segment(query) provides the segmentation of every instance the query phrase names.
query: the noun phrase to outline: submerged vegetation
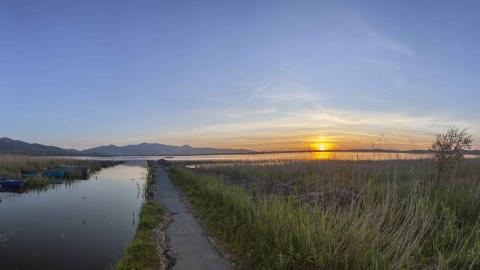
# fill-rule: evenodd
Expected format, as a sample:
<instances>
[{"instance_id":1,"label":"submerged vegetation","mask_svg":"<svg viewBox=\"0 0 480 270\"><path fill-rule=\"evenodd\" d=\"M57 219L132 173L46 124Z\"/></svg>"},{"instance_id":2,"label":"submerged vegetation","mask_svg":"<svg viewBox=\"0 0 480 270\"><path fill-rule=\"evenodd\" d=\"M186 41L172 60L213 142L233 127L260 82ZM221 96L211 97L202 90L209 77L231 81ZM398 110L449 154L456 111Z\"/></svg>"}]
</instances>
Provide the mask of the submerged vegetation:
<instances>
[{"instance_id":1,"label":"submerged vegetation","mask_svg":"<svg viewBox=\"0 0 480 270\"><path fill-rule=\"evenodd\" d=\"M210 232L225 243L227 248L240 257L246 268L256 269L480 269L480 159L472 159L456 165L456 169L438 176L437 163L432 160L350 161L302 161L209 163L203 166L197 163L195 170L177 164L170 171L172 181L183 190Z\"/></svg>"},{"instance_id":2,"label":"submerged vegetation","mask_svg":"<svg viewBox=\"0 0 480 270\"><path fill-rule=\"evenodd\" d=\"M163 219L165 214L165 209L160 205L152 200L154 192L154 185L155 181L154 174L154 168L153 163L149 162L145 189L146 201L141 210L137 231L134 239L126 250L124 255L116 264L115 269L124 270L136 270L161 269L162 264L161 252L157 243L159 239L156 239L156 231Z\"/></svg>"}]
</instances>

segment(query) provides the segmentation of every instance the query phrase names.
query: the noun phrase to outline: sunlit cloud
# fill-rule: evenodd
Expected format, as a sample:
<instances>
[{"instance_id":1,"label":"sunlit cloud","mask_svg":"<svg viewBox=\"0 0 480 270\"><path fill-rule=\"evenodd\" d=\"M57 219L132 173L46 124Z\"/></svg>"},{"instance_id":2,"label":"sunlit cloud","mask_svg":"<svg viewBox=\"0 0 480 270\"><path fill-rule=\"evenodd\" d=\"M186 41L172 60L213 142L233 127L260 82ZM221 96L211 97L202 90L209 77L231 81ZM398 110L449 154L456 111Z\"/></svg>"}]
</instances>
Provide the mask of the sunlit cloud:
<instances>
[{"instance_id":1,"label":"sunlit cloud","mask_svg":"<svg viewBox=\"0 0 480 270\"><path fill-rule=\"evenodd\" d=\"M9 54L3 73L4 93L2 132L4 136L66 147L86 148L102 144L129 144L148 142L184 145L246 148L260 150L304 150L313 145L317 148L349 149L354 148L391 148L398 149L427 148L434 134L453 126L468 128L476 140L475 147L480 148L480 122L477 107L478 93L476 41L472 42L470 31L463 33L464 40L456 39L456 32L447 36L431 31L441 27L441 20L430 26L407 29L408 21L401 22L385 16L373 16L365 7L343 8L344 4L320 3L309 11L291 2L292 9L260 9L247 22L231 15L231 27L211 27L216 20L175 20L171 23L183 31L173 31L157 18L169 20L177 17L155 15L151 20L135 20L130 29L144 29L153 35L144 41L142 31L115 33L118 29L104 32L94 27L85 32L81 39L92 45L92 51L83 51L78 42L68 39L62 44L41 43L21 54ZM97 41L107 37L119 37L118 46L98 46ZM12 41L31 36L20 31L6 31ZM66 35L49 31L44 33L50 41ZM23 40L10 48L14 50L29 47L30 42ZM39 33L51 28L39 23L32 33ZM59 56L69 56L75 65L71 65ZM18 100L22 100L23 110L18 114ZM442 41L441 46L433 46L430 41ZM33 61L40 54L46 61ZM104 59L103 65L91 59ZM22 80L26 73L30 80ZM24 71L31 66L30 74ZM457 45L467 49L458 50Z\"/></svg>"},{"instance_id":2,"label":"sunlit cloud","mask_svg":"<svg viewBox=\"0 0 480 270\"><path fill-rule=\"evenodd\" d=\"M199 144L219 146L230 146L248 148L258 150L306 150L313 145L319 149L322 142L325 150L336 149L380 148L391 149L427 149L435 133L443 131L444 128L455 125L462 127L474 126L475 123L464 121L456 121L451 119L434 116L413 116L405 114L370 112L358 112L314 108L301 111L277 113L277 111L263 112L262 117L258 118L232 119L187 131L186 134L195 134L195 143Z\"/></svg>"}]
</instances>

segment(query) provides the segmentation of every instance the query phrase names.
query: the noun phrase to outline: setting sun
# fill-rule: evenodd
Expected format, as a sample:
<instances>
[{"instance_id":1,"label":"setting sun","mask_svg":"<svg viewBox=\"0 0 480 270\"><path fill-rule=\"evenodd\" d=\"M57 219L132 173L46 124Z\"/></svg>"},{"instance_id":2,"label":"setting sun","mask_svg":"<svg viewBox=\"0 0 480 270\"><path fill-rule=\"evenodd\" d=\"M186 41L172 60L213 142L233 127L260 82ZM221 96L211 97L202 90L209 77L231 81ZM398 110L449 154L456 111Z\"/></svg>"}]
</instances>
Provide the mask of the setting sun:
<instances>
[{"instance_id":1,"label":"setting sun","mask_svg":"<svg viewBox=\"0 0 480 270\"><path fill-rule=\"evenodd\" d=\"M319 143L317 146L318 150L319 150L323 151L328 150L326 144L322 143Z\"/></svg>"},{"instance_id":2,"label":"setting sun","mask_svg":"<svg viewBox=\"0 0 480 270\"><path fill-rule=\"evenodd\" d=\"M333 149L335 146L336 145L332 142L336 141L333 138L322 136L318 137L317 137L311 140L312 142L311 147L310 145L311 150L320 151L326 151L333 150Z\"/></svg>"}]
</instances>

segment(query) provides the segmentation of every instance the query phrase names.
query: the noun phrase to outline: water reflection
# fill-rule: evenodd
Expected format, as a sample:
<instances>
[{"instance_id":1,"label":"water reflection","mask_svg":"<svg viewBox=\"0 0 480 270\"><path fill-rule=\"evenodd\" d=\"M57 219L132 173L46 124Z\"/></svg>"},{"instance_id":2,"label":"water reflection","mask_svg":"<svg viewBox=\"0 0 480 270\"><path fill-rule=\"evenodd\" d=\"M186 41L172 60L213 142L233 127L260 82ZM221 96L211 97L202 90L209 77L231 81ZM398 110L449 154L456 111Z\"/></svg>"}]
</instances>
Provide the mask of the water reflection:
<instances>
[{"instance_id":1,"label":"water reflection","mask_svg":"<svg viewBox=\"0 0 480 270\"><path fill-rule=\"evenodd\" d=\"M328 160L335 159L335 153L327 152L312 152L311 154L310 152L311 159L318 160Z\"/></svg>"},{"instance_id":2,"label":"water reflection","mask_svg":"<svg viewBox=\"0 0 480 270\"><path fill-rule=\"evenodd\" d=\"M325 151L323 152L313 152L307 153L296 155L294 159L298 159L329 160L385 160L406 160L427 159L432 158L432 154L419 154L397 153L378 153L356 152L331 152Z\"/></svg>"},{"instance_id":3,"label":"water reflection","mask_svg":"<svg viewBox=\"0 0 480 270\"><path fill-rule=\"evenodd\" d=\"M80 159L103 160L127 161L129 165L136 164L134 165L146 166L146 160L154 160L165 159L169 161L255 161L259 160L263 161L274 160L309 160L313 159L330 160L393 160L397 159L404 160L412 160L433 158L431 154L397 153L375 152L340 152L318 151L313 151L309 152L270 153L250 154L204 155L169 156L127 156L93 157L62 157L65 158ZM465 158L480 158L478 155L465 155Z\"/></svg>"},{"instance_id":4,"label":"water reflection","mask_svg":"<svg viewBox=\"0 0 480 270\"><path fill-rule=\"evenodd\" d=\"M1 269L104 269L122 255L125 247L133 239L138 221L138 214L144 199L144 188L146 168L130 164L104 169L89 180L69 181L52 185L45 189L20 194L10 193L0 193L0 257Z\"/></svg>"},{"instance_id":5,"label":"water reflection","mask_svg":"<svg viewBox=\"0 0 480 270\"><path fill-rule=\"evenodd\" d=\"M315 159L358 160L380 160L403 159L421 159L430 158L433 156L429 154L394 153L384 153L362 152L340 152L318 151L313 151L309 152L272 153L252 154L213 155L201 155L179 156L129 156L107 157L69 157L76 159L110 160L128 161L130 163L146 164L146 160L152 160L165 159L171 161L223 161L232 160L245 161L268 160L308 160ZM471 157L467 155L466 158Z\"/></svg>"}]
</instances>

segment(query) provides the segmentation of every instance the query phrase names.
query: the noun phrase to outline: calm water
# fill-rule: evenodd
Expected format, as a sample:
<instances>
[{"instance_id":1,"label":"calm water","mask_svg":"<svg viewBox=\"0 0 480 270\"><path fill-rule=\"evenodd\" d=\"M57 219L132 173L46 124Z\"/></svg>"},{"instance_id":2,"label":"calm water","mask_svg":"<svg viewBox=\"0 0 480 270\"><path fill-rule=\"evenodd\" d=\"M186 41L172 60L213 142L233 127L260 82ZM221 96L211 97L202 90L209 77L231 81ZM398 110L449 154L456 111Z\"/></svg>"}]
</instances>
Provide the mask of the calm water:
<instances>
[{"instance_id":1,"label":"calm water","mask_svg":"<svg viewBox=\"0 0 480 270\"><path fill-rule=\"evenodd\" d=\"M295 153L279 153L257 154L224 155L201 155L179 156L129 156L107 157L70 157L77 159L117 160L126 160L133 161L152 160L165 159L173 161L217 161L238 160L242 161L271 160L347 160L382 160L405 159L420 159L431 158L432 156L428 154L387 153L345 152L297 152Z\"/></svg>"},{"instance_id":2,"label":"calm water","mask_svg":"<svg viewBox=\"0 0 480 270\"><path fill-rule=\"evenodd\" d=\"M45 191L36 191L22 194L0 193L0 269L4 270L15 269L104 269L121 257L125 248L133 238L135 233L140 209L144 199L145 168L137 165L120 165L112 168L104 169L89 179L70 183L53 185Z\"/></svg>"},{"instance_id":3,"label":"calm water","mask_svg":"<svg viewBox=\"0 0 480 270\"><path fill-rule=\"evenodd\" d=\"M360 152L297 152L293 153L279 153L257 154L243 154L221 155L197 155L175 156L125 156L103 157L60 157L62 158L83 159L106 160L120 160L132 162L144 162L147 160L153 160L164 159L172 161L255 161L278 160L399 160L411 160L432 158L432 154L420 154L398 153L382 153ZM465 155L466 158L480 158L480 156L470 155Z\"/></svg>"}]
</instances>

